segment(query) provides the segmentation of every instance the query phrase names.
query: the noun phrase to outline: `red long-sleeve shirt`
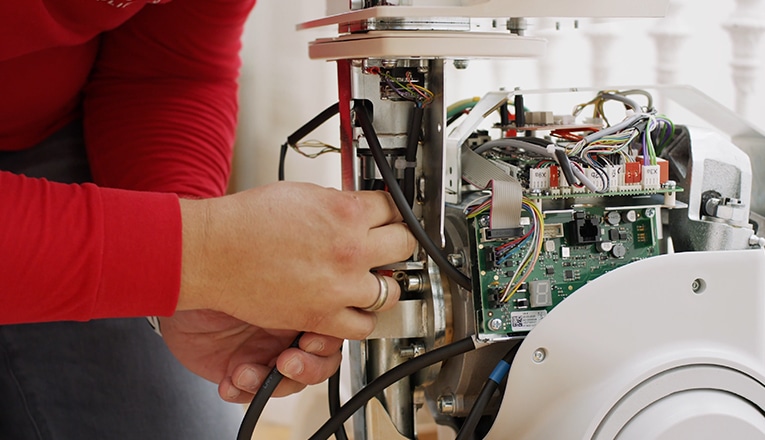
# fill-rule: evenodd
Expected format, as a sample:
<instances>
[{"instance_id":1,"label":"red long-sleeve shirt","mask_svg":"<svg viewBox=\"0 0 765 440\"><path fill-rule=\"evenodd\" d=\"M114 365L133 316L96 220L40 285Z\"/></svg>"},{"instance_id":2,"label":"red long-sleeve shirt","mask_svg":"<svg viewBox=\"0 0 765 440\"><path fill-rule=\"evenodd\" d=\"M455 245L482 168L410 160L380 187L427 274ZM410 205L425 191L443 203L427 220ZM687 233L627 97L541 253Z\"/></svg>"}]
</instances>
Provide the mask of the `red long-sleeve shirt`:
<instances>
[{"instance_id":1,"label":"red long-sleeve shirt","mask_svg":"<svg viewBox=\"0 0 765 440\"><path fill-rule=\"evenodd\" d=\"M150 0L27 0L0 2L0 150L18 150L32 146L80 116L85 124L85 141L95 184L67 185L0 172L0 324L60 320L86 320L91 318L173 314L180 285L181 249L181 222L178 195L196 197L219 196L226 190L236 119L240 40L243 24L255 0L175 0L170 2Z\"/></svg>"}]
</instances>

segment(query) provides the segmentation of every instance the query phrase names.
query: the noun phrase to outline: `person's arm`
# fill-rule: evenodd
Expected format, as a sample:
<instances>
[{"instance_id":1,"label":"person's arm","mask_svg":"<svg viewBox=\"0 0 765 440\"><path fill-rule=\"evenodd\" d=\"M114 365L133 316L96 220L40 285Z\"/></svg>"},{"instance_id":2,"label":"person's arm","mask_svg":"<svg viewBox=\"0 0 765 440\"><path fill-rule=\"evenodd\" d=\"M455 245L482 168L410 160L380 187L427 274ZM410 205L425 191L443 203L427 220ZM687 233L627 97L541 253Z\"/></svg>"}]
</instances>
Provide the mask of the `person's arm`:
<instances>
[{"instance_id":1,"label":"person's arm","mask_svg":"<svg viewBox=\"0 0 765 440\"><path fill-rule=\"evenodd\" d=\"M90 80L85 90L84 113L86 143L96 185L120 188L177 193L182 196L199 197L219 196L225 192L230 166L237 114L237 83L240 63L239 54L243 25L255 0L177 0L164 4L148 5L122 26L102 35L101 48Z\"/></svg>"},{"instance_id":2,"label":"person's arm","mask_svg":"<svg viewBox=\"0 0 765 440\"><path fill-rule=\"evenodd\" d=\"M61 320L88 320L93 318L138 316L148 314L166 315L172 313L176 306L179 284L177 272L181 259L179 208L175 195L143 193L100 188L92 184L67 185L0 172L0 268L0 324L28 323Z\"/></svg>"},{"instance_id":3,"label":"person's arm","mask_svg":"<svg viewBox=\"0 0 765 440\"><path fill-rule=\"evenodd\" d=\"M370 269L407 258L415 245L388 196L382 193L348 193L302 184L281 183L222 198L228 176L237 112L236 97L241 31L253 0L175 0L165 5L148 5L125 25L103 36L101 50L91 81L85 91L85 135L96 184L138 190L162 191L204 200L180 200L183 219L183 258L176 315L163 319L163 337L174 354L191 370L219 384L220 396L231 401L245 401L260 384L260 374L272 365L302 367L282 371L288 379L276 394L285 394L325 379L338 367L340 338L364 339L374 328L376 316L362 309L375 303L382 288ZM390 292L382 311L394 306L400 296L399 286L388 277ZM300 350L288 348L297 331L307 332Z\"/></svg>"},{"instance_id":4,"label":"person's arm","mask_svg":"<svg viewBox=\"0 0 765 440\"><path fill-rule=\"evenodd\" d=\"M92 12L100 25L111 30L99 37L82 32L70 22L66 11L33 1L8 30L11 38L32 35L14 46L23 52L66 42L77 45L91 38L102 38L98 59L84 95L84 119L88 152L97 185L64 185L0 172L0 316L0 324L62 320L88 320L93 318L173 314L178 299L181 273L182 222L178 197L174 193L191 197L216 196L225 191L235 127L239 40L243 23L254 0L180 0L160 5L146 5L125 24L116 25L134 12L94 1ZM144 192L113 190L105 187L152 191ZM127 8L140 8L138 1Z\"/></svg>"},{"instance_id":5,"label":"person's arm","mask_svg":"<svg viewBox=\"0 0 765 440\"><path fill-rule=\"evenodd\" d=\"M99 53L84 93L83 113L86 145L94 181L98 186L146 191L174 193L182 197L197 198L220 196L226 192L236 125L240 40L246 18L255 0L180 0L158 5L146 5L127 22L101 36ZM164 219L150 210L143 213L159 220L173 221L179 232L181 227L180 208L172 217ZM163 276L180 281L181 264L178 260L173 271ZM180 233L165 239L174 241L181 247ZM171 316L174 309L165 309L161 316ZM138 296L125 288L120 295ZM138 222L136 228L147 226Z\"/></svg>"}]
</instances>

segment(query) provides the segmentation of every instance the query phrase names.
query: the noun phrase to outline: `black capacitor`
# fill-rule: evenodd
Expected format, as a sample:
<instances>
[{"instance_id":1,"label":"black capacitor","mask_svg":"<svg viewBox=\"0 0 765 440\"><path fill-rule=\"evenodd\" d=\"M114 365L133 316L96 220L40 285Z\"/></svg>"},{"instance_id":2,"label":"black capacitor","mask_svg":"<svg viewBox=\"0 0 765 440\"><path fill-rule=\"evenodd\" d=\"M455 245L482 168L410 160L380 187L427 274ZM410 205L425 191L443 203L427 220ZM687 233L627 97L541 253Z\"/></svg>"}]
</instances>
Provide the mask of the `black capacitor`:
<instances>
[{"instance_id":1,"label":"black capacitor","mask_svg":"<svg viewBox=\"0 0 765 440\"><path fill-rule=\"evenodd\" d=\"M508 104L505 104L500 107L499 111L500 117L500 123L501 127L508 127L510 123Z\"/></svg>"},{"instance_id":2,"label":"black capacitor","mask_svg":"<svg viewBox=\"0 0 765 440\"><path fill-rule=\"evenodd\" d=\"M524 100L523 96L519 94L514 96L515 123L516 127L521 127L525 126L525 119Z\"/></svg>"}]
</instances>

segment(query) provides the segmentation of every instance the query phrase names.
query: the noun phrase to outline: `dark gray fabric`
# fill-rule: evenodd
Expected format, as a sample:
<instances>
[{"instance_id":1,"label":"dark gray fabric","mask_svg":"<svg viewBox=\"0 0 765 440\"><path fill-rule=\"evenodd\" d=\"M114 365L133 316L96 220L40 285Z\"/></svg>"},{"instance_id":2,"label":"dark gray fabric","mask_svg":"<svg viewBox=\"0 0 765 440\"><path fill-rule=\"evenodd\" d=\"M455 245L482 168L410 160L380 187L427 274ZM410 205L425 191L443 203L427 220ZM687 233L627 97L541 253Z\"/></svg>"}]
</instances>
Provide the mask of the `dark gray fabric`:
<instances>
[{"instance_id":1,"label":"dark gray fabric","mask_svg":"<svg viewBox=\"0 0 765 440\"><path fill-rule=\"evenodd\" d=\"M174 358L158 335L153 332L144 318L96 320L86 323L70 322L0 326L0 440L79 440L100 439L121 440L160 439L197 440L234 439L243 414L241 406L223 402L218 396L216 386L190 373ZM20 174L68 183L89 181L90 177L80 124L71 124L30 150L0 153L0 168Z\"/></svg>"},{"instance_id":2,"label":"dark gray fabric","mask_svg":"<svg viewBox=\"0 0 765 440\"><path fill-rule=\"evenodd\" d=\"M66 126L44 141L34 147L23 150L8 152L0 151L0 170L8 171L30 177L43 177L53 181L65 183L81 183L91 181L91 175L83 140L83 130L81 122L75 122Z\"/></svg>"}]
</instances>

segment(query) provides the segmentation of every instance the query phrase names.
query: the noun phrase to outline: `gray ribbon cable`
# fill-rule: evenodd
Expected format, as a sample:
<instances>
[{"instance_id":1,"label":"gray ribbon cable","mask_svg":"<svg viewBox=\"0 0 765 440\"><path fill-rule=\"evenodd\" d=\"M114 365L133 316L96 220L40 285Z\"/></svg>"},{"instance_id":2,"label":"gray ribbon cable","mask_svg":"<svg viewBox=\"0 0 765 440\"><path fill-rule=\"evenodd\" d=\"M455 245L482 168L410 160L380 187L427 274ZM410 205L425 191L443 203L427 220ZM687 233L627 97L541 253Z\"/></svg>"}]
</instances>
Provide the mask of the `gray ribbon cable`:
<instances>
[{"instance_id":1,"label":"gray ribbon cable","mask_svg":"<svg viewBox=\"0 0 765 440\"><path fill-rule=\"evenodd\" d=\"M472 150L468 146L463 146L461 156L463 179L475 186L484 189L492 187L491 229L507 229L520 227L520 222L522 207L523 190L519 182L514 178L506 173L499 167Z\"/></svg>"}]
</instances>

